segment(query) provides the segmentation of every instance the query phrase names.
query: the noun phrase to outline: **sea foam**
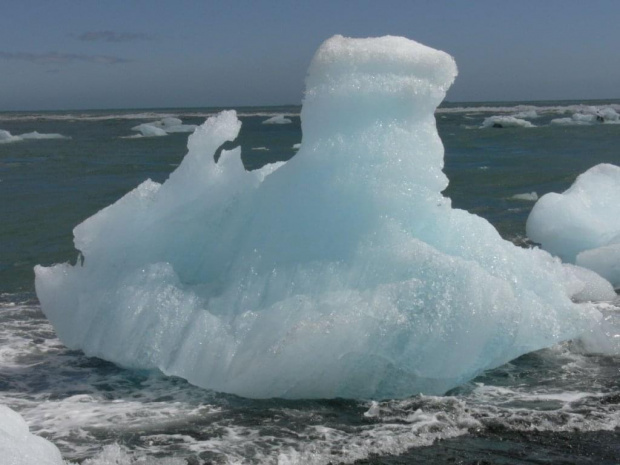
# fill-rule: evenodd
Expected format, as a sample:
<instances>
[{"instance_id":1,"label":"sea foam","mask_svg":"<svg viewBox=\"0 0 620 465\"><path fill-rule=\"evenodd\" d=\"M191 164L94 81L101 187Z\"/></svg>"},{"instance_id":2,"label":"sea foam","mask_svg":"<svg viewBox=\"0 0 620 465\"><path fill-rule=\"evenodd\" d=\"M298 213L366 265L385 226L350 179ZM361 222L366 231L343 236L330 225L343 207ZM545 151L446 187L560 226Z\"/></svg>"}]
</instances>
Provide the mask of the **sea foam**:
<instances>
[{"instance_id":1,"label":"sea foam","mask_svg":"<svg viewBox=\"0 0 620 465\"><path fill-rule=\"evenodd\" d=\"M434 112L458 73L451 56L404 38L350 39L335 35L320 47L310 65L302 114L303 145L291 161L249 173L243 169L239 148L222 152L216 164L214 154L223 143L237 138L241 124L233 110L208 119L188 139L188 155L163 185L149 180L74 228L75 245L84 258L75 265L36 266L36 288L43 310L66 345L129 367L153 369L180 376L199 386L251 397L306 397L393 398L422 393L441 393L522 354L580 335L594 326L601 316L594 306L572 301L609 298L615 294L607 282L586 269L565 266L543 250L523 250L502 239L486 220L456 208L440 193L449 183L443 172L443 147L436 130Z\"/></svg>"}]
</instances>

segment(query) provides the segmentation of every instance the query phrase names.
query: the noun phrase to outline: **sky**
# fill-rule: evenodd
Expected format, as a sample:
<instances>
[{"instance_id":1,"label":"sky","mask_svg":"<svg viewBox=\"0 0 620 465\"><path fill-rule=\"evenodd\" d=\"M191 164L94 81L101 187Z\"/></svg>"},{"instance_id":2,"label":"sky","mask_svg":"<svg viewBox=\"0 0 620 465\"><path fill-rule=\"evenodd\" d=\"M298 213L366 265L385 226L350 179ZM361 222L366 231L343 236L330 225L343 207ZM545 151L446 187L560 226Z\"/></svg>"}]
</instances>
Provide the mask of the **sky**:
<instances>
[{"instance_id":1,"label":"sky","mask_svg":"<svg viewBox=\"0 0 620 465\"><path fill-rule=\"evenodd\" d=\"M305 73L314 53L324 40L336 34L352 37L400 35L452 54L459 68L459 75L446 99L453 101L498 101L620 98L620 0L493 0L452 0L310 1L262 0L246 1L122 0L2 0L0 12L0 111L23 110L254 106L300 104L303 97Z\"/></svg>"}]
</instances>

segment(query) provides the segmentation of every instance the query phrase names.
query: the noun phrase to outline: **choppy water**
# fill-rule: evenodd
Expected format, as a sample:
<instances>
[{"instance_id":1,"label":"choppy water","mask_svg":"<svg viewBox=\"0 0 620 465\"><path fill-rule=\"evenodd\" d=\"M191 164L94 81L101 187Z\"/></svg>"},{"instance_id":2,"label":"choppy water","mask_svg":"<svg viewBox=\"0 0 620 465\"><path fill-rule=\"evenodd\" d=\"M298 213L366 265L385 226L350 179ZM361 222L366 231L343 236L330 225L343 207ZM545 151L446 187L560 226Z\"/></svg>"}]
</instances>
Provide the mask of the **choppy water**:
<instances>
[{"instance_id":1,"label":"choppy water","mask_svg":"<svg viewBox=\"0 0 620 465\"><path fill-rule=\"evenodd\" d=\"M133 126L169 115L180 117L186 124L200 124L214 109L168 109L83 112L0 113L0 128L16 135L31 132L63 134L71 139L27 140L0 145L0 401L22 414L33 431L55 442L67 460L95 463L336 463L340 462L385 463L620 463L620 356L602 355L576 341L528 355L487 373L443 397L419 397L391 402L250 400L198 389L181 380L153 373L125 370L63 347L38 307L33 291L33 265L75 260L71 231L76 224L124 194L146 178L163 181L184 155L187 134L172 134L164 137L127 139ZM445 104L437 113L438 128L446 149L445 171L452 182L446 192L455 205L489 219L506 239L525 245L525 221L534 202L512 198L517 194L566 190L578 174L601 161L620 165L620 124L552 125L551 120L594 111L591 107L620 109L620 101L604 102L539 102L531 105L503 104ZM301 135L298 107L238 109L243 125L240 137L244 163L248 169L293 156ZM536 110L535 128L512 127L480 129L485 118L495 115L518 115ZM620 300L601 309L609 321L610 341L620 329ZM262 121L276 114L285 114L294 122L283 125L262 125Z\"/></svg>"}]
</instances>

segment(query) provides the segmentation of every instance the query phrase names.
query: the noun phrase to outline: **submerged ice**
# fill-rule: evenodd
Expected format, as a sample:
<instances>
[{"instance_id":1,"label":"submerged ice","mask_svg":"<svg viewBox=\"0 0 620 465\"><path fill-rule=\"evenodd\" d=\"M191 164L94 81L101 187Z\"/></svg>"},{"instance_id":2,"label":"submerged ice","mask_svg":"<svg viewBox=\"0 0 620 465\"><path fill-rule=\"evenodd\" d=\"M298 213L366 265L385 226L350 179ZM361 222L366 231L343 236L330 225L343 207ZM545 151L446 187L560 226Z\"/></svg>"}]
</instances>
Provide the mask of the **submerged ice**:
<instances>
[{"instance_id":1,"label":"submerged ice","mask_svg":"<svg viewBox=\"0 0 620 465\"><path fill-rule=\"evenodd\" d=\"M36 290L43 309L66 345L129 367L157 369L207 388L252 397L327 397L376 398L403 397L418 393L442 393L486 370L526 353L579 335L595 325L601 314L591 305L574 301L613 297L610 285L589 270L564 265L543 250L523 250L504 240L486 220L453 207L441 193L449 183L443 172L443 147L436 130L433 113L457 74L451 56L403 38L350 39L335 35L319 48L310 66L302 114L303 141L296 156L285 164L271 165L250 173L243 169L239 148L223 152L216 163L213 155L223 143L237 138L241 124L232 110L210 118L188 138L188 155L163 185L149 180L74 228L75 245L84 258L76 263L36 268Z\"/></svg>"}]
</instances>

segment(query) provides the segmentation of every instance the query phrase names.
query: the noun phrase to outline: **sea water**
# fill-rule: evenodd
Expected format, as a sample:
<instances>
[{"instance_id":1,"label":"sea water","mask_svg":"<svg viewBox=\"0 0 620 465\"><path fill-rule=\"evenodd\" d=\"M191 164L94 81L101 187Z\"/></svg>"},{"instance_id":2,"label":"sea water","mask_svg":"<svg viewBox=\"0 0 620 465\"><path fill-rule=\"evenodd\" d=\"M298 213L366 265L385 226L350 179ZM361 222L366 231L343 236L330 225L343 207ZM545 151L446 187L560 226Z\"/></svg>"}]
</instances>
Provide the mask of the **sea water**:
<instances>
[{"instance_id":1,"label":"sea water","mask_svg":"<svg viewBox=\"0 0 620 465\"><path fill-rule=\"evenodd\" d=\"M61 134L66 139L28 139L0 144L0 292L0 402L22 414L33 432L54 442L67 460L95 463L152 463L157 459L176 459L178 463L334 463L361 460L392 463L387 454L400 454L403 460L423 460L429 463L447 463L451 458L516 463L537 459L583 463L617 463L620 456L619 420L620 362L617 356L593 353L584 346L588 341L573 341L523 356L441 396L419 396L395 401L314 400L251 400L197 388L180 379L150 372L127 370L64 348L43 316L34 297L32 266L77 260L71 233L74 226L148 178L161 182L182 161L188 134L174 133L156 137L127 137L138 134L131 128L172 116L187 124L200 124L218 108L73 112L1 113L0 128L14 136L28 133ZM445 103L435 113L438 129L446 150L444 170L451 182L444 193L454 205L488 219L504 238L524 247L531 246L525 234L525 223L534 201L516 196L565 191L581 173L600 162L620 165L617 138L620 126L613 124L558 124L555 120L609 108L620 110L620 102ZM299 107L236 109L242 124L239 141L247 170L293 157L301 139ZM531 122L534 127L484 127L484 121L491 116L511 116ZM617 302L599 306L611 329L619 326ZM280 116L292 120L287 124L262 124L267 119Z\"/></svg>"}]
</instances>

